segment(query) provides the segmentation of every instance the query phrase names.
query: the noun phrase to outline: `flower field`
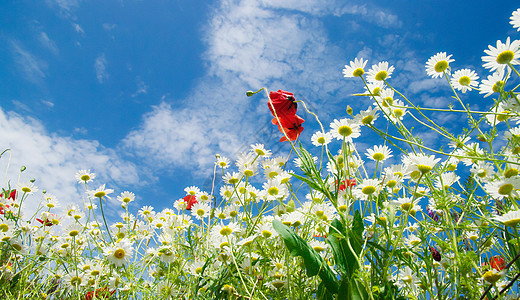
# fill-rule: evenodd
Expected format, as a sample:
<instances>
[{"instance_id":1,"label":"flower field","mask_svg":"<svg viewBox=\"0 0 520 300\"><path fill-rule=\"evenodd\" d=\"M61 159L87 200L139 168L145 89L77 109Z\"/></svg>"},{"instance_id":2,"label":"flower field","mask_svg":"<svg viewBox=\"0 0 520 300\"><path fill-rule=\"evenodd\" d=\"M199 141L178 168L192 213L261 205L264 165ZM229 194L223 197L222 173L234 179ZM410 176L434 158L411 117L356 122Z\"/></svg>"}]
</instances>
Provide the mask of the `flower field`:
<instances>
[{"instance_id":1,"label":"flower field","mask_svg":"<svg viewBox=\"0 0 520 300\"><path fill-rule=\"evenodd\" d=\"M483 66L490 73L482 76L470 69L458 69L454 56L440 51L425 62L425 73L452 89L453 106L443 108L419 107L393 86L392 78L397 70L387 61L375 63L368 69L366 59L356 58L343 68L344 80L358 80L362 92L354 94L373 105L357 113L349 107L327 126L294 94L285 90L270 91L265 88L247 93L251 101L264 101L280 134L279 142L291 147L290 156L278 156L261 144L254 144L234 160L216 154L211 191L193 186L185 187L186 195L168 208L157 212L152 206L134 207L134 192L116 191L97 181L95 172L80 169L76 175L77 183L84 188L83 206L61 204L58 196L42 191L32 182L21 182L3 187L0 198L0 298L6 299L242 299L519 299L520 254L520 102L517 91L520 84L520 39L508 38L484 49ZM466 120L466 127L452 133L436 122L433 114ZM298 141L305 125L312 122L322 128L311 136L312 148L306 148ZM119 220L105 217L106 198L116 197L121 206ZM468 94L480 95L488 110L474 111L465 100ZM372 132L379 139L369 141L371 147L362 153L356 143L363 140L362 131ZM435 135L440 142L433 145L413 132L419 126ZM34 216L26 214L25 202L30 197L42 198ZM518 8L510 18L512 27L520 32L520 12ZM313 118L302 119L299 112L305 112ZM0 155L0 159L7 159L8 148Z\"/></svg>"}]
</instances>

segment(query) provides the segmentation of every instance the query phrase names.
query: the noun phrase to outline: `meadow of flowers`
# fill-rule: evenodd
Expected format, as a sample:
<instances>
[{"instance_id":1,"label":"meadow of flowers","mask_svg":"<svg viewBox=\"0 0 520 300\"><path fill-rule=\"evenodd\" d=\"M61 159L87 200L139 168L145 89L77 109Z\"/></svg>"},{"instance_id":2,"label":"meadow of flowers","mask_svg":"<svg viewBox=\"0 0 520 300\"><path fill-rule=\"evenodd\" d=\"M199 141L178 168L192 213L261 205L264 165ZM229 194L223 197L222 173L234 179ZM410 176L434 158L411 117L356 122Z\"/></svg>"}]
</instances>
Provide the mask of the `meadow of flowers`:
<instances>
[{"instance_id":1,"label":"meadow of flowers","mask_svg":"<svg viewBox=\"0 0 520 300\"><path fill-rule=\"evenodd\" d=\"M519 299L520 255L520 195L520 102L518 98L520 42L509 37L484 50L483 67L492 72L479 82L479 75L472 69L456 69L452 55L442 52L432 56L425 64L427 74L433 78L443 78L452 91L454 104L444 109L419 107L393 86L390 79L396 70L387 62L379 62L367 70L365 58L357 58L344 67L343 73L347 80L358 80L365 90L357 95L373 104L367 109L356 113L348 106L346 114L325 128L314 113L291 93L281 90L268 92L265 88L246 94L253 97L265 92L273 123L280 131L280 141L291 145L291 157L275 156L261 144L252 145L249 151L240 154L234 163L216 154L213 188L204 192L194 186L185 187L186 196L173 203L173 207L156 212L152 206L133 207L135 195L125 190L118 195L99 181L91 170L79 170L76 175L78 184L84 186L83 206L60 204L59 197L38 189L32 181L2 188L0 200L0 298L8 299L174 299ZM311 136L312 148L305 148L298 142L305 120L297 115L298 109L307 111L322 129ZM467 126L454 133L436 123L431 113L465 119ZM116 197L121 205L120 220L107 220L103 206L108 197ZM381 138L363 153L358 152L356 140L362 140L361 130L373 131ZM410 124L436 134L438 146L423 140L414 133ZM28 197L42 198L34 216L25 214L24 203ZM484 111L471 110L466 99L480 95ZM511 15L511 25L520 31L520 12L520 8Z\"/></svg>"}]
</instances>

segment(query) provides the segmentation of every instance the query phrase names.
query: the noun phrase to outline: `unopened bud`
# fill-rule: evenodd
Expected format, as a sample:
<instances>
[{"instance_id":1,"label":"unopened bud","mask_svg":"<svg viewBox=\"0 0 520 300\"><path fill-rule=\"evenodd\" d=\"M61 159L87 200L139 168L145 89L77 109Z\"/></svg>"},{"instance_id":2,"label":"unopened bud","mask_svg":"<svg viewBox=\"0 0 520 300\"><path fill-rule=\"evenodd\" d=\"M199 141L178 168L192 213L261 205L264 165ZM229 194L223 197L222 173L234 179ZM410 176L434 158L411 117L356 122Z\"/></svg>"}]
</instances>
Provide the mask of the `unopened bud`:
<instances>
[{"instance_id":1,"label":"unopened bud","mask_svg":"<svg viewBox=\"0 0 520 300\"><path fill-rule=\"evenodd\" d=\"M347 106L346 112L350 115L352 116L353 114L353 109L349 106Z\"/></svg>"},{"instance_id":2,"label":"unopened bud","mask_svg":"<svg viewBox=\"0 0 520 300\"><path fill-rule=\"evenodd\" d=\"M20 168L20 172L22 172L26 170L26 168L27 167L23 166Z\"/></svg>"},{"instance_id":3,"label":"unopened bud","mask_svg":"<svg viewBox=\"0 0 520 300\"><path fill-rule=\"evenodd\" d=\"M253 93L255 92L249 91L247 91L246 94L247 97L249 97L255 94Z\"/></svg>"}]
</instances>

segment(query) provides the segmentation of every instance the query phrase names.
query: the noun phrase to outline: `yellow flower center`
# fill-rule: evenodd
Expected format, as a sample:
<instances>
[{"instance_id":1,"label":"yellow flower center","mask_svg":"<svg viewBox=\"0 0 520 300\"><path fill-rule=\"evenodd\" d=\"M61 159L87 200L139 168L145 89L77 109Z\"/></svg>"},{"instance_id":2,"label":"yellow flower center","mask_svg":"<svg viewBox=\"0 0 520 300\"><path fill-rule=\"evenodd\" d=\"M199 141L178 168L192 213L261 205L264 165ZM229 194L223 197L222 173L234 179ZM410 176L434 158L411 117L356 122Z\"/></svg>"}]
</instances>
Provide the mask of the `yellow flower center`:
<instances>
[{"instance_id":1,"label":"yellow flower center","mask_svg":"<svg viewBox=\"0 0 520 300\"><path fill-rule=\"evenodd\" d=\"M507 183L502 185L501 185L498 190L498 193L501 195L509 195L513 190L514 186L511 184Z\"/></svg>"},{"instance_id":2,"label":"yellow flower center","mask_svg":"<svg viewBox=\"0 0 520 300\"><path fill-rule=\"evenodd\" d=\"M367 125L371 123L373 123L371 122L375 119L374 118L372 115L368 115L368 116L363 117L361 121L363 123L361 124Z\"/></svg>"},{"instance_id":3,"label":"yellow flower center","mask_svg":"<svg viewBox=\"0 0 520 300\"><path fill-rule=\"evenodd\" d=\"M506 84L502 81L497 81L492 87L492 89L493 91L498 93L502 90L505 85Z\"/></svg>"},{"instance_id":4,"label":"yellow flower center","mask_svg":"<svg viewBox=\"0 0 520 300\"><path fill-rule=\"evenodd\" d=\"M267 230L264 230L260 233L266 238L268 238L272 236L272 232L271 232Z\"/></svg>"},{"instance_id":5,"label":"yellow flower center","mask_svg":"<svg viewBox=\"0 0 520 300\"><path fill-rule=\"evenodd\" d=\"M353 131L351 127L344 125L345 126L340 126L338 129L338 133L342 136L346 137L351 135Z\"/></svg>"},{"instance_id":6,"label":"yellow flower center","mask_svg":"<svg viewBox=\"0 0 520 300\"><path fill-rule=\"evenodd\" d=\"M417 167L422 174L424 174L430 172L432 169L432 167L428 165L424 165L421 164L417 165Z\"/></svg>"},{"instance_id":7,"label":"yellow flower center","mask_svg":"<svg viewBox=\"0 0 520 300\"><path fill-rule=\"evenodd\" d=\"M100 191L98 192L97 192L93 195L96 197L101 198L105 196L106 196L106 192L104 191Z\"/></svg>"},{"instance_id":8,"label":"yellow flower center","mask_svg":"<svg viewBox=\"0 0 520 300\"><path fill-rule=\"evenodd\" d=\"M114 252L114 257L118 258L116 259L120 259L124 258L126 253L124 249L120 248L118 249Z\"/></svg>"},{"instance_id":9,"label":"yellow flower center","mask_svg":"<svg viewBox=\"0 0 520 300\"><path fill-rule=\"evenodd\" d=\"M400 206L402 210L407 211L409 211L413 206L413 204L408 202L404 203L403 202Z\"/></svg>"},{"instance_id":10,"label":"yellow flower center","mask_svg":"<svg viewBox=\"0 0 520 300\"><path fill-rule=\"evenodd\" d=\"M196 212L198 216L203 216L205 213L206 212L202 209L198 209Z\"/></svg>"},{"instance_id":11,"label":"yellow flower center","mask_svg":"<svg viewBox=\"0 0 520 300\"><path fill-rule=\"evenodd\" d=\"M354 70L352 74L353 76L357 77L361 77L365 72L362 68L358 68Z\"/></svg>"},{"instance_id":12,"label":"yellow flower center","mask_svg":"<svg viewBox=\"0 0 520 300\"><path fill-rule=\"evenodd\" d=\"M321 252L325 250L325 248L321 246L316 246L312 248L317 252Z\"/></svg>"},{"instance_id":13,"label":"yellow flower center","mask_svg":"<svg viewBox=\"0 0 520 300\"><path fill-rule=\"evenodd\" d=\"M320 137L317 139L317 143L322 144L324 144L326 141L324 137Z\"/></svg>"},{"instance_id":14,"label":"yellow flower center","mask_svg":"<svg viewBox=\"0 0 520 300\"><path fill-rule=\"evenodd\" d=\"M500 274L494 273L492 270L485 272L483 276L484 280L485 280L490 283L495 283L501 278Z\"/></svg>"},{"instance_id":15,"label":"yellow flower center","mask_svg":"<svg viewBox=\"0 0 520 300\"><path fill-rule=\"evenodd\" d=\"M78 235L79 233L79 231L77 230L71 230L69 233L70 236L73 237Z\"/></svg>"},{"instance_id":16,"label":"yellow flower center","mask_svg":"<svg viewBox=\"0 0 520 300\"><path fill-rule=\"evenodd\" d=\"M31 190L29 187L22 187L21 191L22 190L24 193L28 193L32 191Z\"/></svg>"},{"instance_id":17,"label":"yellow flower center","mask_svg":"<svg viewBox=\"0 0 520 300\"><path fill-rule=\"evenodd\" d=\"M227 236L230 235L233 231L230 227L226 226L225 226L220 230L220 234L223 236Z\"/></svg>"},{"instance_id":18,"label":"yellow flower center","mask_svg":"<svg viewBox=\"0 0 520 300\"><path fill-rule=\"evenodd\" d=\"M272 196L274 196L278 195L279 191L280 190L276 187L270 187L268 190L268 194Z\"/></svg>"},{"instance_id":19,"label":"yellow flower center","mask_svg":"<svg viewBox=\"0 0 520 300\"><path fill-rule=\"evenodd\" d=\"M83 280L79 277L75 276L73 277L72 277L70 281L71 285L76 286L80 285L82 281Z\"/></svg>"},{"instance_id":20,"label":"yellow flower center","mask_svg":"<svg viewBox=\"0 0 520 300\"><path fill-rule=\"evenodd\" d=\"M391 188L395 187L397 185L397 181L395 180L390 180L387 182L387 186Z\"/></svg>"},{"instance_id":21,"label":"yellow flower center","mask_svg":"<svg viewBox=\"0 0 520 300\"><path fill-rule=\"evenodd\" d=\"M373 91L372 92L373 95L375 96L379 96L381 91L381 88L379 87L375 87Z\"/></svg>"},{"instance_id":22,"label":"yellow flower center","mask_svg":"<svg viewBox=\"0 0 520 300\"><path fill-rule=\"evenodd\" d=\"M255 153L258 155L263 156L265 155L265 152L261 149L257 149L259 148L255 149Z\"/></svg>"},{"instance_id":23,"label":"yellow flower center","mask_svg":"<svg viewBox=\"0 0 520 300\"><path fill-rule=\"evenodd\" d=\"M381 161L385 159L385 155L382 153L374 153L372 156L373 159L377 161Z\"/></svg>"},{"instance_id":24,"label":"yellow flower center","mask_svg":"<svg viewBox=\"0 0 520 300\"><path fill-rule=\"evenodd\" d=\"M508 169L505 173L504 176L507 178L514 177L512 176L517 176L519 174L519 170L516 168L510 168L512 169Z\"/></svg>"},{"instance_id":25,"label":"yellow flower center","mask_svg":"<svg viewBox=\"0 0 520 300\"><path fill-rule=\"evenodd\" d=\"M376 191L376 187L374 186L366 186L361 189L362 193L366 195L370 195L374 193Z\"/></svg>"},{"instance_id":26,"label":"yellow flower center","mask_svg":"<svg viewBox=\"0 0 520 300\"><path fill-rule=\"evenodd\" d=\"M435 64L434 68L437 73L441 73L447 70L448 66L449 66L448 61L444 60L440 61L439 61Z\"/></svg>"},{"instance_id":27,"label":"yellow flower center","mask_svg":"<svg viewBox=\"0 0 520 300\"><path fill-rule=\"evenodd\" d=\"M80 178L81 180L86 181L90 180L90 176L86 174L84 176L83 174Z\"/></svg>"},{"instance_id":28,"label":"yellow flower center","mask_svg":"<svg viewBox=\"0 0 520 300\"><path fill-rule=\"evenodd\" d=\"M398 118L402 117L404 114L403 110L398 108L399 109L396 109L393 111L394 115Z\"/></svg>"},{"instance_id":29,"label":"yellow flower center","mask_svg":"<svg viewBox=\"0 0 520 300\"><path fill-rule=\"evenodd\" d=\"M382 106L384 107L388 107L393 104L393 98L391 97L387 97L383 98Z\"/></svg>"},{"instance_id":30,"label":"yellow flower center","mask_svg":"<svg viewBox=\"0 0 520 300\"><path fill-rule=\"evenodd\" d=\"M128 203L132 200L128 197L126 197L121 200L125 203Z\"/></svg>"},{"instance_id":31,"label":"yellow flower center","mask_svg":"<svg viewBox=\"0 0 520 300\"><path fill-rule=\"evenodd\" d=\"M466 76L463 76L459 78L459 84L461 84L463 86L467 86L469 85L471 81L470 77Z\"/></svg>"},{"instance_id":32,"label":"yellow flower center","mask_svg":"<svg viewBox=\"0 0 520 300\"><path fill-rule=\"evenodd\" d=\"M375 80L380 81L381 81L387 78L388 74L387 71L383 70L379 71L375 76Z\"/></svg>"},{"instance_id":33,"label":"yellow flower center","mask_svg":"<svg viewBox=\"0 0 520 300\"><path fill-rule=\"evenodd\" d=\"M502 64L506 64L510 62L514 59L515 54L514 52L510 50L508 50L501 52L496 59L497 63Z\"/></svg>"},{"instance_id":34,"label":"yellow flower center","mask_svg":"<svg viewBox=\"0 0 520 300\"><path fill-rule=\"evenodd\" d=\"M9 228L9 226L7 224L3 223L4 224L0 224L0 231L5 232L7 232Z\"/></svg>"}]
</instances>

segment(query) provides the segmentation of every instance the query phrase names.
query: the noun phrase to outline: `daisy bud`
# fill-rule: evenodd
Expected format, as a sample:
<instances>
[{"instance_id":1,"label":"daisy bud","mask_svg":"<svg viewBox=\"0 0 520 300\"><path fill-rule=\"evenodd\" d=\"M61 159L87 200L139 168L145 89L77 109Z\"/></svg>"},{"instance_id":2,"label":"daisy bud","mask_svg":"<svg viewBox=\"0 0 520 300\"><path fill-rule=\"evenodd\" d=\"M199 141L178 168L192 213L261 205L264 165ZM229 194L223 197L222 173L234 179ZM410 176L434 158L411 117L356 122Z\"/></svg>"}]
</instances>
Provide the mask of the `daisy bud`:
<instances>
[{"instance_id":1,"label":"daisy bud","mask_svg":"<svg viewBox=\"0 0 520 300\"><path fill-rule=\"evenodd\" d=\"M346 111L349 115L353 116L353 109L349 106L348 105Z\"/></svg>"},{"instance_id":2,"label":"daisy bud","mask_svg":"<svg viewBox=\"0 0 520 300\"><path fill-rule=\"evenodd\" d=\"M249 91L247 91L246 94L247 97L249 97L255 94L253 93L255 92Z\"/></svg>"},{"instance_id":3,"label":"daisy bud","mask_svg":"<svg viewBox=\"0 0 520 300\"><path fill-rule=\"evenodd\" d=\"M27 167L23 166L20 168L20 172L22 172L26 170L26 168Z\"/></svg>"}]
</instances>

